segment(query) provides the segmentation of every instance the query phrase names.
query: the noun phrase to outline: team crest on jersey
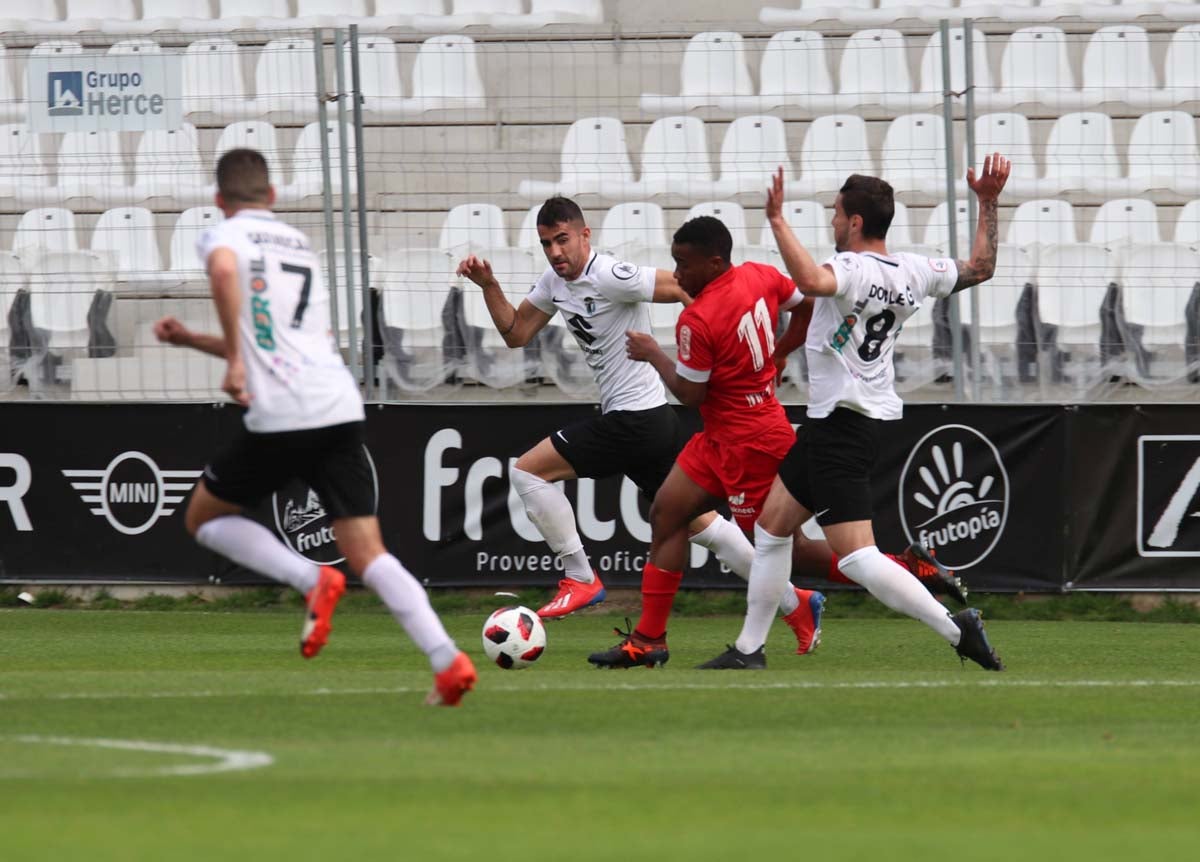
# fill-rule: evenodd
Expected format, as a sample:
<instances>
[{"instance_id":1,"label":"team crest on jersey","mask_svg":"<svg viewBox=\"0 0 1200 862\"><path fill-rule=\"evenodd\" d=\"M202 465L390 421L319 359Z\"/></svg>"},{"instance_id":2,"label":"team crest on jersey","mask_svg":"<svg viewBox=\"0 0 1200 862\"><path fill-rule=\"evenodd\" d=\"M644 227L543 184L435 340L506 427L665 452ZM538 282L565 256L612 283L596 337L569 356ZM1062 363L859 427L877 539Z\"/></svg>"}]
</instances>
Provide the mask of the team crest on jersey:
<instances>
[{"instance_id":1,"label":"team crest on jersey","mask_svg":"<svg viewBox=\"0 0 1200 862\"><path fill-rule=\"evenodd\" d=\"M615 277L621 280L629 280L635 277L638 271L638 267L632 263L626 262L618 262L612 267L612 272Z\"/></svg>"},{"instance_id":2,"label":"team crest on jersey","mask_svg":"<svg viewBox=\"0 0 1200 862\"><path fill-rule=\"evenodd\" d=\"M690 327L686 325L681 325L679 332L679 358L685 361L690 360L690 352L691 332Z\"/></svg>"},{"instance_id":3,"label":"team crest on jersey","mask_svg":"<svg viewBox=\"0 0 1200 862\"><path fill-rule=\"evenodd\" d=\"M948 263L945 259L929 258L929 264L934 271L940 273L944 273L948 271Z\"/></svg>"},{"instance_id":4,"label":"team crest on jersey","mask_svg":"<svg viewBox=\"0 0 1200 862\"><path fill-rule=\"evenodd\" d=\"M595 299L592 297L585 297L583 301L587 314L592 316L595 312Z\"/></svg>"}]
</instances>

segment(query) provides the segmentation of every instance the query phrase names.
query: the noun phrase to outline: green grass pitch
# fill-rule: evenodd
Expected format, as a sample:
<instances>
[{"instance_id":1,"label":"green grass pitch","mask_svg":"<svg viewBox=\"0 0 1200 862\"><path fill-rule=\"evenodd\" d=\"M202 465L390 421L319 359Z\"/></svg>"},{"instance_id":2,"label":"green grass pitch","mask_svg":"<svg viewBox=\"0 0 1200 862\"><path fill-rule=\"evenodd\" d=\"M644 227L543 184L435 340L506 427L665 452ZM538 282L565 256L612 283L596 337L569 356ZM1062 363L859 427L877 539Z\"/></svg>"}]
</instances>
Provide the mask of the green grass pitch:
<instances>
[{"instance_id":1,"label":"green grass pitch","mask_svg":"<svg viewBox=\"0 0 1200 862\"><path fill-rule=\"evenodd\" d=\"M589 613L551 624L546 655L533 669L506 672L482 662L479 613L446 615L447 624L481 669L480 684L459 710L422 707L430 676L426 664L385 613L350 606L338 614L330 646L312 663L298 656L299 611L254 613L0 610L0 857L4 860L605 860L1018 860L1147 860L1192 858L1200 840L1200 625L1153 623L992 621L988 631L1010 670L1000 675L961 665L950 649L916 622L892 619L829 619L820 651L804 658L790 654L786 627L773 630L766 672L699 672L690 668L720 651L737 633L739 617L678 617L672 622L670 664L662 670L597 671L585 664L587 652L612 645L615 617Z\"/></svg>"}]
</instances>

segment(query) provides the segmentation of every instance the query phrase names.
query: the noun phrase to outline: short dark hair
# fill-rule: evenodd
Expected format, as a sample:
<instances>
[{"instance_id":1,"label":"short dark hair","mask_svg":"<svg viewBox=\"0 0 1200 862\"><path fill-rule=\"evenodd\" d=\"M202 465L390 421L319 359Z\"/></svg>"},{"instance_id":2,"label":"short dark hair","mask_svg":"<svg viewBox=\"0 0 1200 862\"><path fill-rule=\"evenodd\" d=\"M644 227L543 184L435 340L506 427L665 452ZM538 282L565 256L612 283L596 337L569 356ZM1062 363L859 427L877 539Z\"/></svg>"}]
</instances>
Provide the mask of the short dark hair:
<instances>
[{"instance_id":1,"label":"short dark hair","mask_svg":"<svg viewBox=\"0 0 1200 862\"><path fill-rule=\"evenodd\" d=\"M894 193L892 186L880 178L858 174L853 174L847 178L840 190L842 198L842 208L847 216L858 215L863 219L862 232L863 238L884 239L895 214Z\"/></svg>"},{"instance_id":2,"label":"short dark hair","mask_svg":"<svg viewBox=\"0 0 1200 862\"><path fill-rule=\"evenodd\" d=\"M675 244L690 245L707 254L718 256L726 262L730 261L733 243L731 234L725 225L717 218L705 215L694 218L686 222L674 233L673 240Z\"/></svg>"},{"instance_id":3,"label":"short dark hair","mask_svg":"<svg viewBox=\"0 0 1200 862\"><path fill-rule=\"evenodd\" d=\"M555 196L546 200L539 210L536 221L537 226L552 227L561 223L578 222L585 223L583 213L579 206L571 199L561 196Z\"/></svg>"},{"instance_id":4,"label":"short dark hair","mask_svg":"<svg viewBox=\"0 0 1200 862\"><path fill-rule=\"evenodd\" d=\"M218 190L227 202L233 204L242 204L266 201L270 189L267 163L263 155L257 150L246 148L237 148L224 153L217 162L216 177Z\"/></svg>"}]
</instances>

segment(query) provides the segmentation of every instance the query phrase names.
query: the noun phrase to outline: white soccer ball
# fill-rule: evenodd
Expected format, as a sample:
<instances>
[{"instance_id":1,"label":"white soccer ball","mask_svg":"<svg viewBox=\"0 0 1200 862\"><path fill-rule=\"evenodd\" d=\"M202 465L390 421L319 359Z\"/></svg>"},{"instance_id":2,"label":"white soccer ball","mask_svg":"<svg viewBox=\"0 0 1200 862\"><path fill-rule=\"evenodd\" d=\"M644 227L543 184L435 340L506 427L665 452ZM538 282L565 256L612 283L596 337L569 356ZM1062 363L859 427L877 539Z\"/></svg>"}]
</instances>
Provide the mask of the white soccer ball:
<instances>
[{"instance_id":1,"label":"white soccer ball","mask_svg":"<svg viewBox=\"0 0 1200 862\"><path fill-rule=\"evenodd\" d=\"M506 669L519 669L529 666L541 656L546 644L546 633L542 622L535 612L523 606L499 608L487 618L482 630L482 644L486 655L500 667Z\"/></svg>"}]
</instances>

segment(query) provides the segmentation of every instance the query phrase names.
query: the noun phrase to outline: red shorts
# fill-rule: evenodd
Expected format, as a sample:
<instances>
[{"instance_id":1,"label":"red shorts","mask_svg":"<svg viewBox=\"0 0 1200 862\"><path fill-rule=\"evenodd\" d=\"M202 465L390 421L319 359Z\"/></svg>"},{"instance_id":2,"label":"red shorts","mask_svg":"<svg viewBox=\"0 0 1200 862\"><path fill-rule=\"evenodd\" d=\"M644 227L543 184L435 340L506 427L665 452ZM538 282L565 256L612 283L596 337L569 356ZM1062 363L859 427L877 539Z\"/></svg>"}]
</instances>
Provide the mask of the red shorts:
<instances>
[{"instance_id":1,"label":"red shorts","mask_svg":"<svg viewBox=\"0 0 1200 862\"><path fill-rule=\"evenodd\" d=\"M716 442L702 431L693 435L675 461L689 478L714 497L726 499L736 522L743 531L750 532L760 513L780 465L794 441L794 434L788 425L788 434L770 434L755 441L755 446L742 445Z\"/></svg>"}]
</instances>

